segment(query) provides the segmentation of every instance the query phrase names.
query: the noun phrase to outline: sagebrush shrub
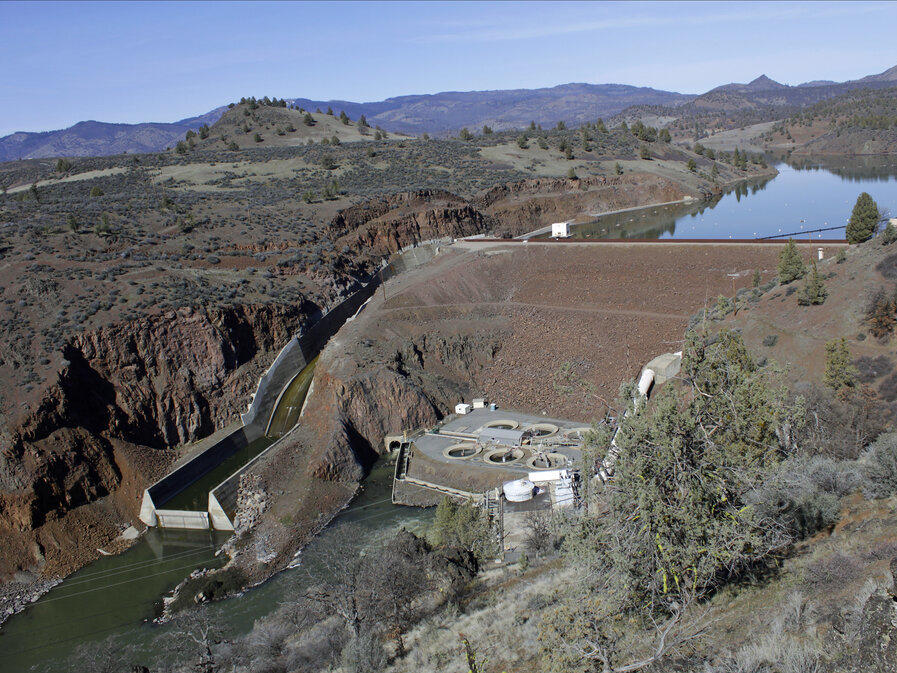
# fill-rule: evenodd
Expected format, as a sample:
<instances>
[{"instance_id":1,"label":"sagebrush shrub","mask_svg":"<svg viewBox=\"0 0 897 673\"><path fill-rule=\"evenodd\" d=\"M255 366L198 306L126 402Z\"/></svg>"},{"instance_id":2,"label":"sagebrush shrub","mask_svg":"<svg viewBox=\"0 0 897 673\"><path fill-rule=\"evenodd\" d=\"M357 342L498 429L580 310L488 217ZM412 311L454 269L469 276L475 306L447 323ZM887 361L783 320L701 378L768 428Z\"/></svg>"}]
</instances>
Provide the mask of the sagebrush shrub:
<instances>
[{"instance_id":1,"label":"sagebrush shrub","mask_svg":"<svg viewBox=\"0 0 897 673\"><path fill-rule=\"evenodd\" d=\"M897 433L892 432L881 435L870 447L865 457L865 468L864 472L866 479L864 486L864 491L869 498L882 498L887 497L897 492Z\"/></svg>"}]
</instances>

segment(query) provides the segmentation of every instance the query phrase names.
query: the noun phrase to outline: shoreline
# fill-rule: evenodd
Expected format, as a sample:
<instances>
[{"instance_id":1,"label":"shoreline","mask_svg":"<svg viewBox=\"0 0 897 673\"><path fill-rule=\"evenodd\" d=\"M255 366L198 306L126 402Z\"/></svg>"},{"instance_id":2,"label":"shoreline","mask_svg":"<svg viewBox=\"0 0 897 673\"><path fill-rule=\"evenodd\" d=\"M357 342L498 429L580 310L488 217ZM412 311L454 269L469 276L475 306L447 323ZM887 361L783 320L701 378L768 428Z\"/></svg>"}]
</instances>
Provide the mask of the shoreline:
<instances>
[{"instance_id":1,"label":"shoreline","mask_svg":"<svg viewBox=\"0 0 897 673\"><path fill-rule=\"evenodd\" d=\"M597 219L601 217L628 212L636 211L649 208L690 203L700 200L691 196L687 196L675 201L665 202L641 205L599 213L589 213L588 216L592 219ZM552 225L548 225L522 235L516 236L510 240L522 240L527 239L547 233L551 231ZM572 226L578 226L586 222L576 224L575 217Z\"/></svg>"},{"instance_id":2,"label":"shoreline","mask_svg":"<svg viewBox=\"0 0 897 673\"><path fill-rule=\"evenodd\" d=\"M588 213L575 216L570 220L573 227L592 222L602 217L660 207L698 203L709 200L709 196L699 197L687 195L677 200L640 205L606 211L598 213ZM779 171L774 166L770 166L759 174L725 182L717 183L722 193L741 185L766 178L773 179L779 175ZM532 231L504 240L529 240L533 238L551 232L551 224L537 228ZM588 220L584 222L575 221L583 215L588 215ZM650 240L648 239L603 239L607 240Z\"/></svg>"}]
</instances>

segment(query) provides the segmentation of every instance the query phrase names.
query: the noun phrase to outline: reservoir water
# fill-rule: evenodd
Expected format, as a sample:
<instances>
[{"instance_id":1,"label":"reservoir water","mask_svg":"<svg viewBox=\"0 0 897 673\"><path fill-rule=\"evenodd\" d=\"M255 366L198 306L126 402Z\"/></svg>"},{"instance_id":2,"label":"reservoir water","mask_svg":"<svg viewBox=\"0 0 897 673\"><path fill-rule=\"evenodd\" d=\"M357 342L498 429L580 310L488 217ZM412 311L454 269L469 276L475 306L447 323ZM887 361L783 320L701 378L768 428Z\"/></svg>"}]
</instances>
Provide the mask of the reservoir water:
<instances>
[{"instance_id":1,"label":"reservoir water","mask_svg":"<svg viewBox=\"0 0 897 673\"><path fill-rule=\"evenodd\" d=\"M0 666L3 671L67 671L73 666L66 660L77 647L110 638L121 648L124 669L137 662L153 668L166 657L168 627L152 624L154 604L192 570L222 563L215 554L224 537L210 532L162 531L153 529L122 555L103 558L74 574L20 614L0 626ZM778 177L733 189L714 202L643 210L598 219L573 229L574 236L627 238L751 238L844 225L859 192L868 191L880 206L897 214L897 159L777 161ZM356 537L359 550L373 541L382 541L401 526L420 531L429 522L433 512L390 504L391 468L380 464L368 478L360 495L335 521L302 552L300 568L281 573L264 584L241 595L206 607L228 635L246 633L256 619L271 612L284 600L300 591L309 578L302 569L315 564L345 524L356 524L362 533ZM274 430L275 436L291 426L311 378L297 377ZM813 233L813 238L844 238L844 230ZM207 488L202 486L197 506L202 509ZM184 493L185 505L192 504L193 495ZM217 474L208 478L210 482L220 480Z\"/></svg>"},{"instance_id":2,"label":"reservoir water","mask_svg":"<svg viewBox=\"0 0 897 673\"><path fill-rule=\"evenodd\" d=\"M841 239L845 237L844 227L859 193L867 191L881 208L887 208L897 217L897 158L870 157L866 158L830 158L799 161L793 159L773 161L780 174L775 177L737 186L714 201L649 208L600 217L572 228L571 235L576 238L713 239L750 239L794 233L796 239ZM812 233L807 232L832 227L839 229Z\"/></svg>"}]
</instances>

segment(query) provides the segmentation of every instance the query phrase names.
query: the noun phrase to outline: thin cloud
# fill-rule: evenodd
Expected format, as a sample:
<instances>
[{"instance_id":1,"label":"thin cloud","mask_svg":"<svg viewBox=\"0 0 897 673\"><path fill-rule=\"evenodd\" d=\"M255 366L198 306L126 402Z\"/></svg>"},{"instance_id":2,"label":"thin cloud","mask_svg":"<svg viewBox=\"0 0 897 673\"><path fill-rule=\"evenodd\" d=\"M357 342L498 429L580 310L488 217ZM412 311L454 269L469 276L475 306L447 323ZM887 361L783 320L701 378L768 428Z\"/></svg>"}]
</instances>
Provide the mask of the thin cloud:
<instances>
[{"instance_id":1,"label":"thin cloud","mask_svg":"<svg viewBox=\"0 0 897 673\"><path fill-rule=\"evenodd\" d=\"M667 16L652 15L632 16L618 16L604 19L587 21L569 20L561 24L547 24L520 26L513 26L493 24L487 28L482 28L483 24L479 22L465 26L457 25L456 31L411 36L408 41L415 43L492 42L536 39L617 29L651 28L671 26L679 27L754 20L761 18L765 20L784 20L807 16L817 19L884 10L888 6L879 4L871 5L835 5L824 8L801 3L796 5L766 5L758 3L742 11L714 14Z\"/></svg>"}]
</instances>

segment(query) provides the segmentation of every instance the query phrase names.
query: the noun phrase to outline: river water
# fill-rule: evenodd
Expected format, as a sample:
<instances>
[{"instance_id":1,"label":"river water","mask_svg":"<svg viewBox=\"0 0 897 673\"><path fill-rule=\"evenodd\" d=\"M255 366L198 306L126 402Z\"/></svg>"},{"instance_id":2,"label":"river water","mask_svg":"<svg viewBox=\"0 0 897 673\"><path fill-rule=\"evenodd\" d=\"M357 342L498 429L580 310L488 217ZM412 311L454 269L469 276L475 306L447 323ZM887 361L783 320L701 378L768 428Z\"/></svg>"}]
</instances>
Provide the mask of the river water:
<instances>
[{"instance_id":1,"label":"river water","mask_svg":"<svg viewBox=\"0 0 897 673\"><path fill-rule=\"evenodd\" d=\"M867 191L881 208L887 208L897 217L897 157L852 158L833 158L806 160L772 160L779 172L775 177L737 186L714 201L650 208L600 217L572 228L571 235L576 238L715 239L751 239L793 233L797 240L844 239L844 227L859 193ZM812 230L841 227L835 230L807 233Z\"/></svg>"},{"instance_id":2,"label":"river water","mask_svg":"<svg viewBox=\"0 0 897 673\"><path fill-rule=\"evenodd\" d=\"M126 659L124 669L137 662L152 668L167 658L169 626L152 624L153 613L160 597L196 568L218 566L223 560L214 553L228 536L220 533L150 529L130 550L117 556L104 557L74 574L20 614L13 616L0 629L0 671L50 671L81 670L70 657L79 646L110 639ZM306 569L317 566L336 536L345 544L344 526L356 526L354 539L360 553L369 544L381 543L402 527L423 534L432 517L432 511L391 505L392 465L378 464L363 484L361 492L330 526L301 552L299 567L280 573L263 584L240 595L205 607L229 637L249 632L255 620L273 611L280 603L299 592L310 581Z\"/></svg>"}]
</instances>

